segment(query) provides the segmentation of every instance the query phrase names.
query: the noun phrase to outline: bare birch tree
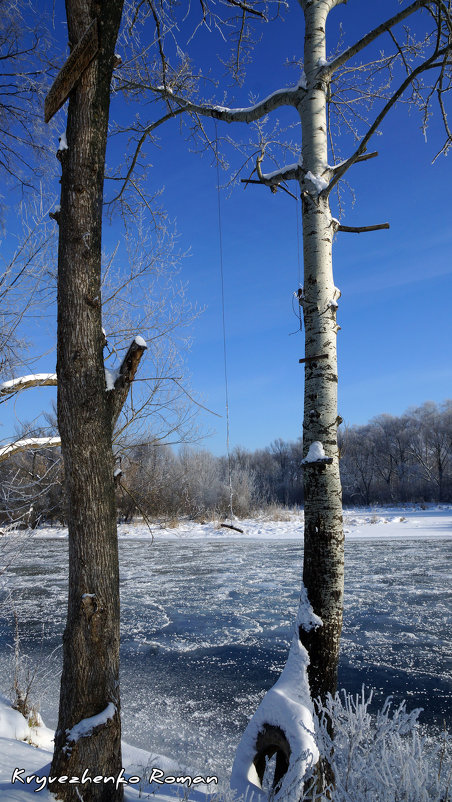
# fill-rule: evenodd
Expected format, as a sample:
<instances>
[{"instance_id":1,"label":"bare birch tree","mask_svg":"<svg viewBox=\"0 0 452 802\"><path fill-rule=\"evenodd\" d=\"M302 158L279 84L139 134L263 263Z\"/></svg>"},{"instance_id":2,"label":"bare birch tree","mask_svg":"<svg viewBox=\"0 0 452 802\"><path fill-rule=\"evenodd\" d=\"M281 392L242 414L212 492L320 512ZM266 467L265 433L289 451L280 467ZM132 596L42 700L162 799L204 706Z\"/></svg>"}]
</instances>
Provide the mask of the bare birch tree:
<instances>
[{"instance_id":1,"label":"bare birch tree","mask_svg":"<svg viewBox=\"0 0 452 802\"><path fill-rule=\"evenodd\" d=\"M331 193L353 165L378 155L367 151L368 143L394 105L402 98L421 109L427 124L430 103L437 99L445 130L445 140L441 152L446 153L452 142L444 103L451 82L452 14L449 3L442 0L420 0L407 4L354 44L328 59L325 29L328 15L343 0L298 0L304 19L304 48L300 63L301 73L296 86L277 90L250 107L237 109L194 101L176 92L177 86L151 86L175 113L182 110L196 117L208 117L230 123L235 122L253 123L285 106L292 107L300 119L302 142L298 160L269 173L262 171L267 149L264 142L256 161L255 172L260 183L276 190L292 179L299 183L302 202L304 285L300 298L305 323L305 391L303 432L305 479L305 537L304 580L314 612L322 618L323 626L299 635L311 654L310 679L313 696L324 695L335 690L342 612L343 560L342 514L337 445L337 383L336 336L339 328L336 318L340 293L334 285L332 266L332 245L335 232L374 230L388 225L345 227L333 217L330 207ZM334 115L337 123L351 120L355 144L351 153L339 163L329 165L337 150L332 123ZM420 15L423 34L418 42L401 25L414 14ZM384 35L390 43L390 52L376 56L371 47ZM367 90L370 73L375 83L370 98ZM371 54L369 63L363 64L361 59L367 48ZM421 79L425 74L430 80L423 84Z\"/></svg>"}]
</instances>

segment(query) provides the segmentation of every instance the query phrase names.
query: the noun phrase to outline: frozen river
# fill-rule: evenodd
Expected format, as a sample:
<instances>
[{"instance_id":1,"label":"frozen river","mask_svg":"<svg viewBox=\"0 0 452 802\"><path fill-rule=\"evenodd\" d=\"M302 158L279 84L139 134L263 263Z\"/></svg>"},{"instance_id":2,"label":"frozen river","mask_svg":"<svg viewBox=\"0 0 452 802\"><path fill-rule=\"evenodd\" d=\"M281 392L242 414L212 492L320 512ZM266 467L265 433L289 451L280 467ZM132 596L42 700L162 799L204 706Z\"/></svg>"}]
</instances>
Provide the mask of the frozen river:
<instances>
[{"instance_id":1,"label":"frozen river","mask_svg":"<svg viewBox=\"0 0 452 802\"><path fill-rule=\"evenodd\" d=\"M177 758L183 764L220 775L228 770L241 733L263 694L277 678L287 654L297 604L303 551L296 540L226 539L121 540L120 544L122 611L122 684L123 738L139 747ZM421 721L440 728L452 709L450 575L452 539L430 537L427 542L421 539L363 539L346 542L346 594L339 685L357 693L363 684L376 689L378 703L392 692L397 703L406 698L409 708L424 707ZM38 665L42 715L49 727L56 724L61 637L64 625L66 597L66 540L31 540L19 561L8 569L2 585L13 591L24 652ZM11 678L14 619L3 607L0 622L0 690L8 693Z\"/></svg>"}]
</instances>

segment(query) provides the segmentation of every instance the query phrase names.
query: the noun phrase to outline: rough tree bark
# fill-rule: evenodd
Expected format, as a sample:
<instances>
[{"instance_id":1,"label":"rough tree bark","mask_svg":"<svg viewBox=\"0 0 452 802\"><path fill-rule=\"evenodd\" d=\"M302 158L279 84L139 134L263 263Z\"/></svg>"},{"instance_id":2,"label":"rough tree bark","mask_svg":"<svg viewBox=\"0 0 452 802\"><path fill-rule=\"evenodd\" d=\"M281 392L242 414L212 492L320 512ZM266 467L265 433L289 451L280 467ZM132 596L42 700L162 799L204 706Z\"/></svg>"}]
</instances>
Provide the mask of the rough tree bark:
<instances>
[{"instance_id":1,"label":"rough tree bark","mask_svg":"<svg viewBox=\"0 0 452 802\"><path fill-rule=\"evenodd\" d=\"M67 125L67 148L59 151L62 167L58 267L58 425L61 438L68 497L69 559L69 590L67 623L63 639L63 664L59 716L51 776L81 776L86 768L91 774L118 777L121 766L119 675L119 583L112 447L112 417L104 373L101 313L101 236L105 156L114 52L122 11L122 0L105 0L101 3L84 0L66 0L69 41L72 48L97 16L100 46L96 57L84 72L70 96ZM83 787L83 802L121 800L123 790L112 785L86 783ZM80 721L102 713L104 721L78 740L70 730ZM52 791L68 802L78 802L77 786L53 783Z\"/></svg>"}]
</instances>

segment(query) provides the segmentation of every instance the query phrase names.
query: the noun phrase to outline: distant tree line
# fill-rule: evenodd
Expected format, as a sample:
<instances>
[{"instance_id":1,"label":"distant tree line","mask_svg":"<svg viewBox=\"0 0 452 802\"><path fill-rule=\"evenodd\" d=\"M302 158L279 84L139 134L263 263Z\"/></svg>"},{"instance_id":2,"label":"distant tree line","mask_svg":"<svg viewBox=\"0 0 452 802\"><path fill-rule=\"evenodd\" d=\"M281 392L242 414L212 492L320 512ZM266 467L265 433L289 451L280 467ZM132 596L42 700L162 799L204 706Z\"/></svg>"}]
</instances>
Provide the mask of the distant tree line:
<instances>
[{"instance_id":1,"label":"distant tree line","mask_svg":"<svg viewBox=\"0 0 452 802\"><path fill-rule=\"evenodd\" d=\"M215 515L226 518L230 513L231 486L233 514L242 518L272 504L290 507L303 504L302 457L302 438L294 442L277 439L267 447L250 452L240 447L234 449L229 459L215 456L208 451L183 447L176 453L170 446L152 441L130 446L118 457L117 506L119 519L128 522L138 515L172 517L184 516L199 519ZM400 417L385 414L375 417L367 425L344 427L340 435L340 461L344 503L350 505L366 505L378 503L452 502L452 399L439 404L430 402L409 410ZM66 505L62 464L55 451L43 450L21 453L0 464L0 522L2 526L18 523L32 527L44 522L65 522Z\"/></svg>"}]
</instances>

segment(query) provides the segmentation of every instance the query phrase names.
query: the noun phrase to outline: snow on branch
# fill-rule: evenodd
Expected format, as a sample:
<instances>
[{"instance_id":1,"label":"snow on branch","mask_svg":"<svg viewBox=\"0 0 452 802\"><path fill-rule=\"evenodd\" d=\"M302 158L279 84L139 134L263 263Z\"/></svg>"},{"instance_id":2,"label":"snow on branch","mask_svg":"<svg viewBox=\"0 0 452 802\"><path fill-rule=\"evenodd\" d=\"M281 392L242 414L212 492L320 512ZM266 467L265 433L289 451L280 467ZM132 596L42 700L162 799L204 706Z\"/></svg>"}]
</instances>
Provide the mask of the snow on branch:
<instances>
[{"instance_id":1,"label":"snow on branch","mask_svg":"<svg viewBox=\"0 0 452 802\"><path fill-rule=\"evenodd\" d=\"M40 438L27 438L15 441L4 446L0 447L0 462L2 462L14 454L22 451L35 450L43 448L58 447L61 445L60 437L44 437Z\"/></svg>"},{"instance_id":2,"label":"snow on branch","mask_svg":"<svg viewBox=\"0 0 452 802\"><path fill-rule=\"evenodd\" d=\"M57 386L57 375L49 373L40 373L42 374L27 375L13 379L0 383L0 397L9 395L32 387L45 386Z\"/></svg>"},{"instance_id":3,"label":"snow on branch","mask_svg":"<svg viewBox=\"0 0 452 802\"><path fill-rule=\"evenodd\" d=\"M294 87L277 90L262 100L252 106L241 108L232 108L216 105L206 105L198 104L177 95L162 86L157 87L151 86L150 89L164 98L176 102L184 111L202 116L221 120L229 123L236 122L254 122L269 113L283 106L290 106L297 107L304 93L305 89L301 81Z\"/></svg>"},{"instance_id":4,"label":"snow on branch","mask_svg":"<svg viewBox=\"0 0 452 802\"><path fill-rule=\"evenodd\" d=\"M279 185L281 181L285 181L291 179L300 180L304 172L301 166L301 161L293 164L287 165L274 171L267 173L262 173L261 164L264 156L264 152L261 152L256 161L256 171L258 176L259 182L274 189Z\"/></svg>"}]
</instances>

